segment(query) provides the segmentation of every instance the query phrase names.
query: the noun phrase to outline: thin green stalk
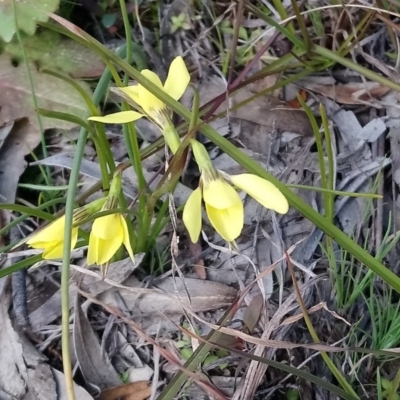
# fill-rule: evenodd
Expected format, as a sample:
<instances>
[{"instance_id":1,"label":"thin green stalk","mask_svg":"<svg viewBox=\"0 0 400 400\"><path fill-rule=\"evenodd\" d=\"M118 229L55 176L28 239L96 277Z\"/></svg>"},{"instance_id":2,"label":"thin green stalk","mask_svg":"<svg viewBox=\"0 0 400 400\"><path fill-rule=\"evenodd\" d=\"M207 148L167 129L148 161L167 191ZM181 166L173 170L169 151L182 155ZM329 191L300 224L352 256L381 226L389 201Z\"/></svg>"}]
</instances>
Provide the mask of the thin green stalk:
<instances>
[{"instance_id":1,"label":"thin green stalk","mask_svg":"<svg viewBox=\"0 0 400 400\"><path fill-rule=\"evenodd\" d=\"M377 194L369 193L365 193L347 192L336 190L327 189L319 187L309 186L297 184L288 184L286 185L288 188L292 188L308 190L324 193L328 193L334 195L352 197L366 198L373 199L382 199L382 196Z\"/></svg>"},{"instance_id":2,"label":"thin green stalk","mask_svg":"<svg viewBox=\"0 0 400 400\"><path fill-rule=\"evenodd\" d=\"M95 143L97 154L98 154L100 167L102 171L107 171L107 167L104 167L104 163L108 163L111 174L114 172L115 166L111 150L106 137L104 124L99 123L95 123L97 135L88 125L85 120L85 125L78 123L78 124L83 127L91 133L92 138ZM86 103L91 115L98 115L97 107L92 100L91 96L87 92L81 85L73 79L60 73L46 69L44 72L63 80L75 88L82 97ZM108 191L109 185L109 179L108 174L102 174L103 189Z\"/></svg>"},{"instance_id":3,"label":"thin green stalk","mask_svg":"<svg viewBox=\"0 0 400 400\"><path fill-rule=\"evenodd\" d=\"M328 186L325 167L324 152L322 140L322 137L320 133L319 127L315 118L311 110L300 95L298 93L297 98L306 114L311 124L314 135L317 148L321 180L321 186L326 189L330 189ZM327 216L327 206L329 203L329 198L331 197L328 192L323 192L323 196L325 209L325 216Z\"/></svg>"},{"instance_id":4,"label":"thin green stalk","mask_svg":"<svg viewBox=\"0 0 400 400\"><path fill-rule=\"evenodd\" d=\"M283 4L282 0L273 0L272 2L282 21L287 19L288 17L287 11L286 10ZM286 28L287 29L292 33L290 34L296 35L295 29L291 20L287 25Z\"/></svg>"},{"instance_id":5,"label":"thin green stalk","mask_svg":"<svg viewBox=\"0 0 400 400\"><path fill-rule=\"evenodd\" d=\"M106 157L104 153L105 148L109 147L108 144L104 145L100 144L100 140L98 135L92 135L92 139L94 143L99 163L100 170L101 174L101 179L102 183L103 191L107 193L110 188L110 186L109 171L107 165L107 161Z\"/></svg>"},{"instance_id":6,"label":"thin green stalk","mask_svg":"<svg viewBox=\"0 0 400 400\"><path fill-rule=\"evenodd\" d=\"M69 309L69 290L70 268L70 256L71 250L70 248L73 213L75 201L76 189L78 184L80 167L84 153L84 149L88 135L88 131L82 128L80 134L75 153L70 178L65 211L64 251L63 255L61 277L61 297L62 319L62 344L63 364L68 400L75 400L75 395L73 387L73 382L72 369L70 355L70 343L69 320L70 316ZM106 92L112 75L108 69L103 74L99 82L93 95L93 101L97 106ZM121 53L125 51L124 48L120 50Z\"/></svg>"},{"instance_id":7,"label":"thin green stalk","mask_svg":"<svg viewBox=\"0 0 400 400\"><path fill-rule=\"evenodd\" d=\"M298 6L298 4L296 0L291 0L292 7L303 38L306 47L307 55L311 55L312 46L312 42L310 38L306 24Z\"/></svg>"},{"instance_id":8,"label":"thin green stalk","mask_svg":"<svg viewBox=\"0 0 400 400\"><path fill-rule=\"evenodd\" d=\"M94 133L94 132L90 125L84 120L72 114L62 112L54 111L38 108L37 109L37 113L40 115L45 116L49 118L59 119L60 120L67 121L80 126L84 129L92 133Z\"/></svg>"},{"instance_id":9,"label":"thin green stalk","mask_svg":"<svg viewBox=\"0 0 400 400\"><path fill-rule=\"evenodd\" d=\"M108 165L109 170L111 175L114 173L115 169L115 163L113 155L109 144L107 138L105 131L105 125L101 123L96 122L95 125L96 126L97 138L99 145L104 153L104 156ZM97 114L93 114L91 115L95 115Z\"/></svg>"},{"instance_id":10,"label":"thin green stalk","mask_svg":"<svg viewBox=\"0 0 400 400\"><path fill-rule=\"evenodd\" d=\"M124 139L127 146L128 155L136 174L138 181L138 187L139 193L145 190L147 184L144 176L142 163L141 162L140 151L136 128L133 122L127 124L123 124L123 129ZM147 212L146 201L146 196L139 196L139 206L140 214L137 223L138 232L136 249L142 252L145 247L145 244L148 239L147 237L151 219ZM126 4L124 0L119 0L121 14L123 19L126 42L126 62L130 64L132 59L133 47L131 29ZM127 86L129 82L129 75L125 72L123 82L123 86ZM122 110L125 111L130 109L129 105L126 101L122 101ZM133 230L131 224L127 224L130 231L130 237L133 238Z\"/></svg>"},{"instance_id":11,"label":"thin green stalk","mask_svg":"<svg viewBox=\"0 0 400 400\"><path fill-rule=\"evenodd\" d=\"M323 104L320 104L319 108L324 130L325 135L325 139L326 151L328 162L328 169L327 184L326 188L330 190L334 190L335 175L334 158L332 143L329 127L329 124ZM327 200L325 207L325 215L328 220L333 224L334 214L334 196L328 193Z\"/></svg>"}]
</instances>

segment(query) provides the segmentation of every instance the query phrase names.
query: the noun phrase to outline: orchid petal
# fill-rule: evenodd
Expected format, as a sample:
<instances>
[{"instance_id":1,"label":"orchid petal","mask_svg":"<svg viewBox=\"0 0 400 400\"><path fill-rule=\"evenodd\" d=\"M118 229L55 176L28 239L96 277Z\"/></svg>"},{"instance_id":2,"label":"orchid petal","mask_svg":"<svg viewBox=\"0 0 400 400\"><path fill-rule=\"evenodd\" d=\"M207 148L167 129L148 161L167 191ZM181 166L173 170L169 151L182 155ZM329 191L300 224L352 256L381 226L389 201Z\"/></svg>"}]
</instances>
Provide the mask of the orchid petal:
<instances>
[{"instance_id":1,"label":"orchid petal","mask_svg":"<svg viewBox=\"0 0 400 400\"><path fill-rule=\"evenodd\" d=\"M89 240L87 258L87 263L89 266L95 264L97 264L97 255L99 251L99 243L100 239L95 235L93 231L92 231L90 235Z\"/></svg>"},{"instance_id":2,"label":"orchid petal","mask_svg":"<svg viewBox=\"0 0 400 400\"><path fill-rule=\"evenodd\" d=\"M232 183L245 192L266 208L273 210L281 214L285 214L288 212L289 206L287 199L276 186L267 180L252 174L241 174L239 175L235 175L230 177Z\"/></svg>"},{"instance_id":3,"label":"orchid petal","mask_svg":"<svg viewBox=\"0 0 400 400\"><path fill-rule=\"evenodd\" d=\"M65 224L65 215L64 215L42 228L36 233L34 233L31 237L26 243L31 246L36 242L52 242L56 240L62 240L64 236Z\"/></svg>"},{"instance_id":4,"label":"orchid petal","mask_svg":"<svg viewBox=\"0 0 400 400\"><path fill-rule=\"evenodd\" d=\"M137 85L132 85L134 86L129 86L121 88L118 88L118 90L124 93L132 99L136 104L140 105L139 90L139 86Z\"/></svg>"},{"instance_id":5,"label":"orchid petal","mask_svg":"<svg viewBox=\"0 0 400 400\"><path fill-rule=\"evenodd\" d=\"M106 240L106 239L110 239L117 235L121 229L120 218L120 214L111 214L109 215L103 216L96 219L93 223L92 230L98 238Z\"/></svg>"},{"instance_id":6,"label":"orchid petal","mask_svg":"<svg viewBox=\"0 0 400 400\"><path fill-rule=\"evenodd\" d=\"M217 209L226 209L241 201L239 196L235 189L231 185L221 178L205 182L204 181L203 196L205 203Z\"/></svg>"},{"instance_id":7,"label":"orchid petal","mask_svg":"<svg viewBox=\"0 0 400 400\"><path fill-rule=\"evenodd\" d=\"M244 220L244 211L242 202L240 200L232 206L228 208L224 209L217 209L206 203L206 209L208 217L212 225L219 235L226 241L231 242L235 240L240 234L243 228Z\"/></svg>"},{"instance_id":8,"label":"orchid petal","mask_svg":"<svg viewBox=\"0 0 400 400\"><path fill-rule=\"evenodd\" d=\"M139 104L142 108L145 113L151 116L155 112L157 112L165 108L165 104L148 90L143 86L139 84L138 86L138 90ZM150 81L161 89L163 89L163 86L159 77L155 73L151 71L146 69L141 71L141 74Z\"/></svg>"},{"instance_id":9,"label":"orchid petal","mask_svg":"<svg viewBox=\"0 0 400 400\"><path fill-rule=\"evenodd\" d=\"M63 257L64 245L64 241L62 240L56 240L52 242L47 242L47 246L43 247L44 250L42 255L43 259L59 259ZM73 250L76 245L78 237L78 228L73 228L71 234L71 248L69 249Z\"/></svg>"},{"instance_id":10,"label":"orchid petal","mask_svg":"<svg viewBox=\"0 0 400 400\"><path fill-rule=\"evenodd\" d=\"M123 241L123 230L120 224L115 235L105 240L97 236L95 231L92 230L89 240L88 265L94 264L101 265L107 263L113 257L120 247ZM93 247L91 250L91 245Z\"/></svg>"},{"instance_id":11,"label":"orchid petal","mask_svg":"<svg viewBox=\"0 0 400 400\"><path fill-rule=\"evenodd\" d=\"M121 216L121 218L120 220L123 231L123 243L132 261L135 262L134 254L133 251L130 240L127 224L126 220Z\"/></svg>"},{"instance_id":12,"label":"orchid petal","mask_svg":"<svg viewBox=\"0 0 400 400\"><path fill-rule=\"evenodd\" d=\"M89 117L88 120L97 122L114 124L125 123L133 122L143 117L143 114L131 110L129 111L124 111L107 115L105 116L97 116Z\"/></svg>"},{"instance_id":13,"label":"orchid petal","mask_svg":"<svg viewBox=\"0 0 400 400\"><path fill-rule=\"evenodd\" d=\"M172 62L170 66L168 76L165 83L164 87L164 91L174 99L178 101L182 96L186 90L190 81L190 75L188 71L184 61L182 57L178 55Z\"/></svg>"},{"instance_id":14,"label":"orchid petal","mask_svg":"<svg viewBox=\"0 0 400 400\"><path fill-rule=\"evenodd\" d=\"M190 238L193 243L197 242L199 238L202 226L201 205L202 194L200 188L198 188L192 192L186 202L183 212L183 222L185 226L188 231Z\"/></svg>"}]
</instances>

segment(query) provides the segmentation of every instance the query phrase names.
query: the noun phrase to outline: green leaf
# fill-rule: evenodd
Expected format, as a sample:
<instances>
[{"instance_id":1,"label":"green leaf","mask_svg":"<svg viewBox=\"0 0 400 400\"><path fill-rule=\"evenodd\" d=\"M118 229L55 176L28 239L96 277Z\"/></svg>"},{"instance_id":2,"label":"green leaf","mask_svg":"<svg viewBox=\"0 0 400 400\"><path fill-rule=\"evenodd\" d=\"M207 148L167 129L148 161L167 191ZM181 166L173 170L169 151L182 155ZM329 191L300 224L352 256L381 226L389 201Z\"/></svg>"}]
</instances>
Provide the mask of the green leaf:
<instances>
[{"instance_id":1,"label":"green leaf","mask_svg":"<svg viewBox=\"0 0 400 400\"><path fill-rule=\"evenodd\" d=\"M203 363L204 365L205 366L214 362L218 361L219 357L216 355L211 355L213 354L209 355L205 358L205 359Z\"/></svg>"},{"instance_id":2,"label":"green leaf","mask_svg":"<svg viewBox=\"0 0 400 400\"><path fill-rule=\"evenodd\" d=\"M190 348L185 348L180 351L180 352L183 359L187 360L192 356L193 352L194 351Z\"/></svg>"},{"instance_id":3,"label":"green leaf","mask_svg":"<svg viewBox=\"0 0 400 400\"><path fill-rule=\"evenodd\" d=\"M45 22L49 19L47 13L56 11L58 8L60 0L35 0L25 1L3 0L0 3L0 14L1 18L0 29L0 37L7 43L11 41L18 28L29 35L33 35L36 30L37 22ZM14 8L15 7L16 18L15 19Z\"/></svg>"}]
</instances>

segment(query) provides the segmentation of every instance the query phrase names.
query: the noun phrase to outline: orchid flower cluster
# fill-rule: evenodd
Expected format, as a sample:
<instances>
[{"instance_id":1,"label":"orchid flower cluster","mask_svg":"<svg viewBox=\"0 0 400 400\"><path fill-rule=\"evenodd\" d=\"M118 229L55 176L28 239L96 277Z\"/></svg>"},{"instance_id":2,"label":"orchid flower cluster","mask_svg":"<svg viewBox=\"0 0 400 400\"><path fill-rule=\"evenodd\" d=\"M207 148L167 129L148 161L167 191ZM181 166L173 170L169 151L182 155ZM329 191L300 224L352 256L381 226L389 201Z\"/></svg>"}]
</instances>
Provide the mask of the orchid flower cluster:
<instances>
[{"instance_id":1,"label":"orchid flower cluster","mask_svg":"<svg viewBox=\"0 0 400 400\"><path fill-rule=\"evenodd\" d=\"M108 263L123 244L134 262L134 255L128 232L127 222L121 213L112 213L110 214L101 216L95 219L93 223L89 239L87 262L88 266L96 264L106 269ZM98 212L103 212L112 211L118 208L119 204L118 198L121 190L121 172L117 171L114 175L108 195L76 209L73 214L73 220L71 240L71 250L75 248L78 240L78 236L79 226L90 216ZM65 214L64 215L30 236L26 242L31 248L40 249L43 251L42 255L43 259L57 259L62 258L64 249Z\"/></svg>"},{"instance_id":2,"label":"orchid flower cluster","mask_svg":"<svg viewBox=\"0 0 400 400\"><path fill-rule=\"evenodd\" d=\"M243 190L263 206L282 214L287 213L289 206L287 200L277 187L269 181L252 174L229 175L215 168L205 147L193 138L190 145L201 174L198 188L191 193L184 207L182 219L192 242L198 242L202 228L202 204L204 204L209 221L217 233L230 244L240 236L244 223L244 205L236 189ZM167 105L140 84L119 89L120 94L135 104L139 111L129 110L103 116L93 116L88 120L103 123L124 123L133 122L143 117L147 118L159 127L171 152L175 155L181 143L180 138L172 122L172 112ZM110 261L123 244L133 260L134 254L128 232L126 220L121 213L115 212L95 219L90 234L87 260L88 264L106 265ZM32 247L43 250L43 259L61 258L63 253L63 237L66 217L61 217L30 237L26 243ZM155 73L147 69L140 72L142 75L177 101L182 97L190 82L190 76L182 57L177 57L172 62L164 85ZM97 211L111 211L118 208L118 198L121 188L121 173L114 176L108 196L75 210L73 220L71 250L76 246L80 222Z\"/></svg>"}]
</instances>

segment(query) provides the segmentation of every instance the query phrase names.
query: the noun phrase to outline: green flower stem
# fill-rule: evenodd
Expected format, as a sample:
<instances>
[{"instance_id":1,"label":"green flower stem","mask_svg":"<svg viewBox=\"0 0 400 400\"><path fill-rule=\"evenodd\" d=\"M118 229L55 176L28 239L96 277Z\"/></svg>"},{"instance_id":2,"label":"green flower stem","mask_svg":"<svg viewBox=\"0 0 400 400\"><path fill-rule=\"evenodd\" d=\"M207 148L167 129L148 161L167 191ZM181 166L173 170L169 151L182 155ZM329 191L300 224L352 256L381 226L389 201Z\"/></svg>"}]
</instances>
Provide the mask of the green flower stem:
<instances>
[{"instance_id":1,"label":"green flower stem","mask_svg":"<svg viewBox=\"0 0 400 400\"><path fill-rule=\"evenodd\" d=\"M99 163L101 174L102 186L104 191L108 191L110 186L109 177L109 172L107 166L107 161L103 152L103 148L105 147L100 145L100 140L98 135L92 135L92 139L94 143Z\"/></svg>"},{"instance_id":2,"label":"green flower stem","mask_svg":"<svg viewBox=\"0 0 400 400\"><path fill-rule=\"evenodd\" d=\"M181 144L180 138L176 130L175 126L171 123L167 125L166 125L162 131L165 141L170 150L175 155L178 149Z\"/></svg>"},{"instance_id":3,"label":"green flower stem","mask_svg":"<svg viewBox=\"0 0 400 400\"><path fill-rule=\"evenodd\" d=\"M334 189L335 179L335 160L333 152L332 142L329 128L329 124L327 116L324 107L321 103L319 107L325 135L325 143L326 151L328 162L327 189L332 190ZM327 202L325 206L325 215L328 220L333 224L334 216L334 195L329 194L327 198Z\"/></svg>"},{"instance_id":4,"label":"green flower stem","mask_svg":"<svg viewBox=\"0 0 400 400\"><path fill-rule=\"evenodd\" d=\"M105 130L105 124L94 122L96 128L98 145L101 150L101 153L106 163L111 174L113 174L115 170L115 163L113 155L111 151L110 145L109 145ZM95 115L97 114L92 114ZM99 157L99 152L98 155Z\"/></svg>"},{"instance_id":5,"label":"green flower stem","mask_svg":"<svg viewBox=\"0 0 400 400\"><path fill-rule=\"evenodd\" d=\"M137 176L139 193L145 190L146 186L146 181L143 172L143 167L141 161L140 150L136 128L133 122L127 124L123 124L123 129L124 139L127 146L128 154L129 158ZM145 196L139 196L139 213L140 217L137 220L137 224L138 234L136 238L135 250L142 251L146 243L151 219L147 211ZM126 62L130 64L132 59L133 47L131 29L126 4L124 0L119 0L120 8L125 30L126 46ZM130 238L133 239L135 235L134 234L132 224L128 220L128 229ZM122 110L125 111L130 110L129 104L124 100L122 103ZM123 81L123 86L127 86L129 82L129 75L125 73Z\"/></svg>"},{"instance_id":6,"label":"green flower stem","mask_svg":"<svg viewBox=\"0 0 400 400\"><path fill-rule=\"evenodd\" d=\"M322 138L316 119L311 110L305 102L303 98L298 93L297 98L306 114L311 124L314 135L317 148L320 172L321 182L321 186L326 189L331 189L328 184L325 166L324 153ZM331 196L328 192L323 192L324 205L325 209L325 216L326 218L329 212L328 206L330 202L329 200Z\"/></svg>"},{"instance_id":7,"label":"green flower stem","mask_svg":"<svg viewBox=\"0 0 400 400\"><path fill-rule=\"evenodd\" d=\"M76 191L78 185L80 168L81 162L84 154L84 150L88 135L88 131L82 128L79 137L72 167L67 195L65 214L64 248L61 275L61 296L62 318L62 341L63 369L66 384L68 400L75 400L75 395L73 385L72 367L70 356L70 341L69 320L70 316L69 307L69 291L70 269L70 259L71 249L70 249L72 225ZM99 82L93 95L93 101L97 106L106 92L111 78L110 70L106 70L103 74ZM120 49L120 55L125 52L125 48Z\"/></svg>"},{"instance_id":8,"label":"green flower stem","mask_svg":"<svg viewBox=\"0 0 400 400\"><path fill-rule=\"evenodd\" d=\"M86 121L83 121L78 118L65 113L59 113L52 111L37 109L37 112L42 115L52 118L57 118L76 123L83 127L89 131L94 142L99 160L100 168L102 172L102 179L103 189L106 190L109 188L109 178L106 164L108 163L110 172L113 173L115 165L111 150L106 137L104 124L99 123L95 123L96 131L93 130L90 125L88 125ZM96 106L87 92L74 80L69 77L54 71L44 71L48 74L63 80L71 85L82 97L85 101L89 110L90 110L91 115L98 115L98 111Z\"/></svg>"},{"instance_id":9,"label":"green flower stem","mask_svg":"<svg viewBox=\"0 0 400 400\"><path fill-rule=\"evenodd\" d=\"M207 150L206 149L203 144L202 144L198 141L194 139L193 138L190 142L196 163L198 164L200 171L206 171L214 168L211 160Z\"/></svg>"}]
</instances>

